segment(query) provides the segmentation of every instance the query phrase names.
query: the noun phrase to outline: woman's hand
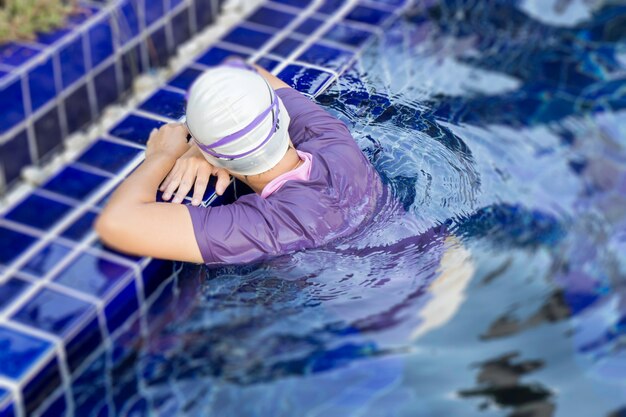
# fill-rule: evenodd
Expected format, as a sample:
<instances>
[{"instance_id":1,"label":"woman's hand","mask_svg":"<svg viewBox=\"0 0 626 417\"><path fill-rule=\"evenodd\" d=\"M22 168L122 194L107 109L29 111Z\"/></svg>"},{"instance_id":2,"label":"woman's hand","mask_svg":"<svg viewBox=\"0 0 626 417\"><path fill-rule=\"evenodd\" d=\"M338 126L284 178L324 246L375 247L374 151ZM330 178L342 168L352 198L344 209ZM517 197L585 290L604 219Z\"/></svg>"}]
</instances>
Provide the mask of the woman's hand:
<instances>
[{"instance_id":1,"label":"woman's hand","mask_svg":"<svg viewBox=\"0 0 626 417\"><path fill-rule=\"evenodd\" d=\"M163 156L175 160L189 150L189 145L187 139L188 132L185 126L179 123L167 124L158 129L154 129L151 133L147 143L146 154L146 159L152 158L156 156Z\"/></svg>"},{"instance_id":2,"label":"woman's hand","mask_svg":"<svg viewBox=\"0 0 626 417\"><path fill-rule=\"evenodd\" d=\"M159 188L163 193L163 200L170 200L175 191L178 190L174 196L173 203L181 203L188 193L193 185L194 189L192 200L192 205L197 206L201 203L203 195L206 190L210 176L211 175L217 176L216 193L221 196L230 182L230 175L226 170L214 167L205 159L203 154L196 146L192 144L185 153L180 156L172 169Z\"/></svg>"}]
</instances>

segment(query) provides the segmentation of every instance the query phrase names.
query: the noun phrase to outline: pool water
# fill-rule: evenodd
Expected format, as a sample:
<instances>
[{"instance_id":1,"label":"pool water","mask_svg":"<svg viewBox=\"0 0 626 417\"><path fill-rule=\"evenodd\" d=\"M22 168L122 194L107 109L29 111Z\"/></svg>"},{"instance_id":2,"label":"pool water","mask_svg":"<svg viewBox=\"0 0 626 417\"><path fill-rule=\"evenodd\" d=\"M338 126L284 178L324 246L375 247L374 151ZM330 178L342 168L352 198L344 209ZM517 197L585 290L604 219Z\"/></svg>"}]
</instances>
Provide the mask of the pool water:
<instances>
[{"instance_id":1,"label":"pool water","mask_svg":"<svg viewBox=\"0 0 626 417\"><path fill-rule=\"evenodd\" d=\"M501 1L445 0L420 2L363 54L358 63L317 101L344 121L391 191L376 219L357 234L322 248L299 252L254 265L211 268L183 265L177 277L164 289L162 299L141 317L151 330L140 338L116 341L117 366L104 358L84 386L86 393L98 386L97 380L116 381L108 401L119 415L201 416L626 416L626 15L626 6L610 1Z\"/></svg>"}]
</instances>

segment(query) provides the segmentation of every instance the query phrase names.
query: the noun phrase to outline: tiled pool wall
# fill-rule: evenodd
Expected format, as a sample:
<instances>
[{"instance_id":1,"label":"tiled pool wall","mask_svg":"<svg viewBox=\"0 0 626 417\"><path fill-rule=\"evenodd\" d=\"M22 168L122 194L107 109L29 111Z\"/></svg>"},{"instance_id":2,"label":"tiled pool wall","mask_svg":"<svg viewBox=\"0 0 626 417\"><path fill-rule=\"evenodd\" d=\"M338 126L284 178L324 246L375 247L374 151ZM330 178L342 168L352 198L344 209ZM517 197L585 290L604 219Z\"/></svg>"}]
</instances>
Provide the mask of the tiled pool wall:
<instances>
[{"instance_id":1,"label":"tiled pool wall","mask_svg":"<svg viewBox=\"0 0 626 417\"><path fill-rule=\"evenodd\" d=\"M26 166L39 163L58 151L66 137L87 125L100 115L105 107L115 102L130 89L134 78L145 70L165 65L177 46L189 39L197 31L211 24L224 0L125 0L95 1L79 3L78 12L70 16L65 27L46 34L39 34L34 41L16 42L0 46L0 194L20 177L20 171Z\"/></svg>"},{"instance_id":2,"label":"tiled pool wall","mask_svg":"<svg viewBox=\"0 0 626 417\"><path fill-rule=\"evenodd\" d=\"M48 181L0 213L0 416L60 415L125 415L131 411L120 404L134 404L124 397L128 384L139 384L124 368L125 360L134 354L133 346L148 333L154 319L147 323L146 314L151 311L165 311L181 264L123 255L103 246L92 229L92 223L113 189L142 162L145 142L151 129L177 119L184 113L184 92L200 73L230 55L239 55L266 68L311 98L319 95L350 66L367 43L396 20L407 5L402 0L322 1L296 0L277 0L264 3L194 59L73 160L53 174ZM204 197L203 205L215 205L234 200L238 193L235 185L222 198L215 195L212 182ZM129 407L146 407L139 402Z\"/></svg>"}]
</instances>

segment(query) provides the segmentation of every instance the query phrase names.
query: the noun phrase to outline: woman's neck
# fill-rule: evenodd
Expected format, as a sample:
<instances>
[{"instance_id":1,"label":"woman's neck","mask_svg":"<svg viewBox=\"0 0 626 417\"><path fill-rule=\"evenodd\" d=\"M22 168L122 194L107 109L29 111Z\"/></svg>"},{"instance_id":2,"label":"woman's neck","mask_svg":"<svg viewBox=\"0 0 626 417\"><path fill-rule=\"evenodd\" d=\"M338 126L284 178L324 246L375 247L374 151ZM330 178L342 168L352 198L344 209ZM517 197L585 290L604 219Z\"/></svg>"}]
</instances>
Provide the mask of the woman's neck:
<instances>
[{"instance_id":1,"label":"woman's neck","mask_svg":"<svg viewBox=\"0 0 626 417\"><path fill-rule=\"evenodd\" d=\"M290 146L285 155L273 168L268 171L257 175L245 176L236 175L236 177L245 183L258 194L261 194L262 190L272 181L279 176L295 169L301 165L302 161L297 153L296 149L294 147Z\"/></svg>"}]
</instances>

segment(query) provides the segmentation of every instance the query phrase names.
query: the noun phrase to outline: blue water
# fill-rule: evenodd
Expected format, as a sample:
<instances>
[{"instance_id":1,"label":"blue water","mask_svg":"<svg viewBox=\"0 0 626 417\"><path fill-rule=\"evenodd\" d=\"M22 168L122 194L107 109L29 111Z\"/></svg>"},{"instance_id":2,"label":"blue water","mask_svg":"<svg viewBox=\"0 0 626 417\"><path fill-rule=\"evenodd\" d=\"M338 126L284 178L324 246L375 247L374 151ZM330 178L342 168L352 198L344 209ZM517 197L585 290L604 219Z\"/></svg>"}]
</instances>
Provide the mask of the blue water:
<instances>
[{"instance_id":1,"label":"blue water","mask_svg":"<svg viewBox=\"0 0 626 417\"><path fill-rule=\"evenodd\" d=\"M453 416L580 417L626 415L626 6L610 1L557 0L550 1L443 0L422 2L370 47L356 65L318 101L348 124L356 139L393 192L374 222L356 235L323 248L290 254L258 265L209 269L186 265L155 306L143 318L151 331L136 339L136 328L114 343L115 351L86 381L86 395L101 383L112 389L101 405L118 415L201 416Z\"/></svg>"}]
</instances>

